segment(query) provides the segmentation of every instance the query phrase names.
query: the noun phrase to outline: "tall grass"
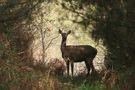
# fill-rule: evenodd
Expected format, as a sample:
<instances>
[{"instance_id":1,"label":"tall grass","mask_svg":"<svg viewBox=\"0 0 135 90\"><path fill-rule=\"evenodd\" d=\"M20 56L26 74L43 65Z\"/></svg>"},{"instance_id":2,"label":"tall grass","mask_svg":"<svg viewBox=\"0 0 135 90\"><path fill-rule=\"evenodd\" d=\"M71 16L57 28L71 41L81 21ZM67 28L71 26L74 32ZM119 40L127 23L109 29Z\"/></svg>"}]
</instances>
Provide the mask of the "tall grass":
<instances>
[{"instance_id":1,"label":"tall grass","mask_svg":"<svg viewBox=\"0 0 135 90\"><path fill-rule=\"evenodd\" d=\"M68 90L105 90L104 86L100 83L96 83L98 84L91 84L93 85L87 84L83 84L80 86L76 88L71 88Z\"/></svg>"}]
</instances>

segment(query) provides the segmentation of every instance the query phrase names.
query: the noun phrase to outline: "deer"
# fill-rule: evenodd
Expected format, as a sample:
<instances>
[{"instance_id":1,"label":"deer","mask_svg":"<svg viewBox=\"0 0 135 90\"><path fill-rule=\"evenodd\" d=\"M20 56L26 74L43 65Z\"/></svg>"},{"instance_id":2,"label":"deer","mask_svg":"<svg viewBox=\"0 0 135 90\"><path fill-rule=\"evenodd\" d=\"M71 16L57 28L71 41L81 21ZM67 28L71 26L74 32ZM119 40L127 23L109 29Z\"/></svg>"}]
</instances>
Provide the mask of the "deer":
<instances>
[{"instance_id":1,"label":"deer","mask_svg":"<svg viewBox=\"0 0 135 90\"><path fill-rule=\"evenodd\" d=\"M92 73L95 69L93 65L93 60L95 57L97 53L97 49L89 45L66 45L67 37L71 32L71 30L70 30L66 33L59 29L59 34L61 34L62 38L61 45L60 50L61 48L62 57L66 63L67 73L69 77L69 63L71 66L71 72L73 77L74 67L74 63L79 62L80 62L84 61L87 69L87 77L90 73L90 69L92 69Z\"/></svg>"}]
</instances>

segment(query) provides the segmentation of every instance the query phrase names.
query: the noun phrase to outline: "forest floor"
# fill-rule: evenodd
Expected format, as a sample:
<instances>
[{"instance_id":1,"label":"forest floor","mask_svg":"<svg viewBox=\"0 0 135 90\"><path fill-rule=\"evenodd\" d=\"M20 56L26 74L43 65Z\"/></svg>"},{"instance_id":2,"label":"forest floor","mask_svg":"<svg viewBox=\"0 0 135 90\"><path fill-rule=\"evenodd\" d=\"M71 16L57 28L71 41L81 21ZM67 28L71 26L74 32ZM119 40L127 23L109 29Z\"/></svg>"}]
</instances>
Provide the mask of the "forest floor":
<instances>
[{"instance_id":1,"label":"forest floor","mask_svg":"<svg viewBox=\"0 0 135 90\"><path fill-rule=\"evenodd\" d=\"M9 42L12 40L9 40L5 34L1 34L0 37L0 90L70 90L75 90L73 89L81 90L84 88L88 89L89 88L101 88L96 86L98 85L96 83L99 81L95 81L94 80L92 84L92 78L86 78L86 75L75 76L73 77L61 74L53 73L51 73L45 65L45 64L41 62L36 65L33 65L33 62L30 60L26 60L20 55L23 53L19 52L19 54L16 50L16 48L13 44L13 42Z\"/></svg>"},{"instance_id":2,"label":"forest floor","mask_svg":"<svg viewBox=\"0 0 135 90\"><path fill-rule=\"evenodd\" d=\"M110 73L105 75L105 76L110 75L108 79L105 80L105 82L102 80L99 74L93 74L88 77L86 77L86 74L83 74L76 76L71 77L64 74L51 73L45 65L44 63L40 63L35 66L30 60L24 60L19 54L21 53L17 53L15 47L11 47L10 43L4 35L0 35L0 90L105 90L105 89L109 90L113 89L114 90L132 90L132 89L129 85L129 84L121 82L121 84L117 85L118 84L114 85L116 80L118 79L116 75L112 73L108 72L106 73ZM133 78L135 77L133 77L129 79L131 86L134 86L134 83ZM119 88L122 87L122 89ZM123 86L120 86L121 85Z\"/></svg>"}]
</instances>

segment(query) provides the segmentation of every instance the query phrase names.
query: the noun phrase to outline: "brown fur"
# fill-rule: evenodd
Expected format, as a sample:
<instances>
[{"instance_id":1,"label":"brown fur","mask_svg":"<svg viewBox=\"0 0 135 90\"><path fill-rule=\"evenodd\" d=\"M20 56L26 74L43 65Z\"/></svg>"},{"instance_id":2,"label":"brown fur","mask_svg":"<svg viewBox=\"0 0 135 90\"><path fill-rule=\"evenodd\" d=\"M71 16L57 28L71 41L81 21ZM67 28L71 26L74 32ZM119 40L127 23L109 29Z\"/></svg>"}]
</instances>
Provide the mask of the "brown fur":
<instances>
[{"instance_id":1,"label":"brown fur","mask_svg":"<svg viewBox=\"0 0 135 90\"><path fill-rule=\"evenodd\" d=\"M68 33L62 33L62 32L60 29L59 32L62 36L61 49L63 59L66 61L67 67L67 72L69 76L69 62L71 62L71 67L72 75L73 77L73 72L74 62L80 62L85 61L86 67L87 67L87 71L88 73L86 74L90 74L89 73L91 67L92 71L94 70L93 61L93 60L97 53L97 50L91 46L87 45L75 45L77 46L71 45L66 45L66 42L68 34L72 33L71 32L71 31L66 32Z\"/></svg>"}]
</instances>

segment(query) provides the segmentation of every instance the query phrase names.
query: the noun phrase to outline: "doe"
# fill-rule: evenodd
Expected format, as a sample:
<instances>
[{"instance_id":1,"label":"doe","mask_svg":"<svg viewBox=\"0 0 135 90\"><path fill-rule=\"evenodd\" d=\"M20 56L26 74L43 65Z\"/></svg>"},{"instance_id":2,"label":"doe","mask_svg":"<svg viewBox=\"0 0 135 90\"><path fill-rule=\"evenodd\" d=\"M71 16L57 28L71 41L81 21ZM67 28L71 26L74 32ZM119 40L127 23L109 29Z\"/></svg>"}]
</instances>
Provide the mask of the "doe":
<instances>
[{"instance_id":1,"label":"doe","mask_svg":"<svg viewBox=\"0 0 135 90\"><path fill-rule=\"evenodd\" d=\"M68 33L63 33L60 29L59 32L60 33L62 37L61 48L62 57L65 61L67 66L67 73L69 76L69 63L71 63L71 67L72 77L73 75L74 62L80 62L84 61L87 69L87 75L89 75L90 71L91 68L93 72L94 68L93 63L93 60L97 53L97 49L93 48L92 46L86 45L66 45L67 36L72 32L70 31L66 32Z\"/></svg>"}]
</instances>

